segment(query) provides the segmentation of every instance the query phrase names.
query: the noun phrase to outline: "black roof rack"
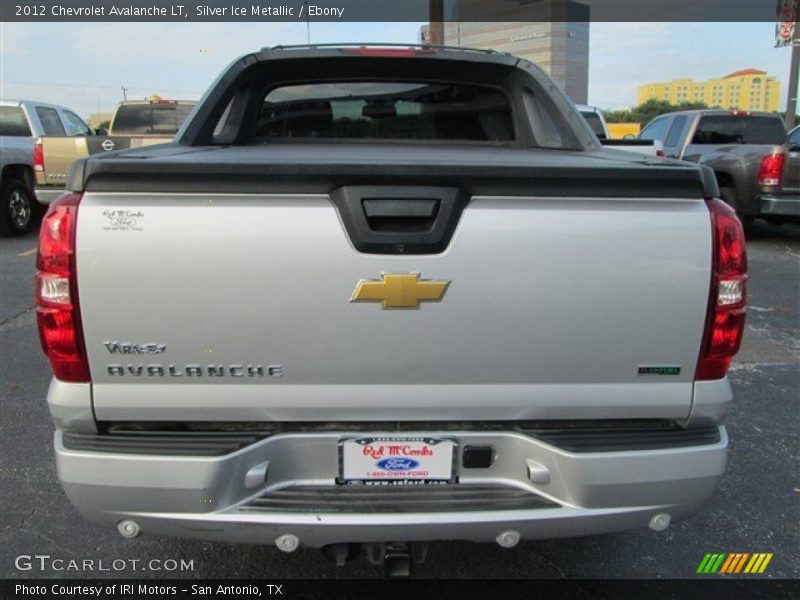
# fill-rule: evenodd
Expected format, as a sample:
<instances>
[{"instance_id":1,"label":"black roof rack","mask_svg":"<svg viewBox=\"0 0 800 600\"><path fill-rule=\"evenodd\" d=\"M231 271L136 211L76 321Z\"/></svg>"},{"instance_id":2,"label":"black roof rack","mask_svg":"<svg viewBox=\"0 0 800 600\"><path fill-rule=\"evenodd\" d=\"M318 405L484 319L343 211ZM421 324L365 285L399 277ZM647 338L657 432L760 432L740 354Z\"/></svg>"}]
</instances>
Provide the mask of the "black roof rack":
<instances>
[{"instance_id":1,"label":"black roof rack","mask_svg":"<svg viewBox=\"0 0 800 600\"><path fill-rule=\"evenodd\" d=\"M361 47L379 48L383 47L392 48L397 48L446 50L450 50L481 53L485 54L502 55L509 54L506 52L499 52L495 50L466 47L439 45L422 44L404 43L384 43L380 42L372 43L334 43L312 44L284 45L279 45L268 47L263 47L261 50L265 52L287 50L318 49L325 49Z\"/></svg>"}]
</instances>

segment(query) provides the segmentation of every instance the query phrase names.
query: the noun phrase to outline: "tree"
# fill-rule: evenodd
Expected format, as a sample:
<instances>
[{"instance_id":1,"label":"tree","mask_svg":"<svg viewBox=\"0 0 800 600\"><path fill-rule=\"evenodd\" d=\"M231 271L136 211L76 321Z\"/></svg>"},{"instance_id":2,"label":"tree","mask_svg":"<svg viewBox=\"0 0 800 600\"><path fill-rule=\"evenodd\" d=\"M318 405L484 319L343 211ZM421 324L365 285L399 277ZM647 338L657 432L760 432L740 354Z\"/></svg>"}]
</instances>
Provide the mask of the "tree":
<instances>
[{"instance_id":1,"label":"tree","mask_svg":"<svg viewBox=\"0 0 800 600\"><path fill-rule=\"evenodd\" d=\"M706 109L710 107L701 102L684 102L677 104L672 104L664 100L651 99L629 110L607 111L604 114L607 122L640 123L644 125L658 116L671 112L687 110Z\"/></svg>"}]
</instances>

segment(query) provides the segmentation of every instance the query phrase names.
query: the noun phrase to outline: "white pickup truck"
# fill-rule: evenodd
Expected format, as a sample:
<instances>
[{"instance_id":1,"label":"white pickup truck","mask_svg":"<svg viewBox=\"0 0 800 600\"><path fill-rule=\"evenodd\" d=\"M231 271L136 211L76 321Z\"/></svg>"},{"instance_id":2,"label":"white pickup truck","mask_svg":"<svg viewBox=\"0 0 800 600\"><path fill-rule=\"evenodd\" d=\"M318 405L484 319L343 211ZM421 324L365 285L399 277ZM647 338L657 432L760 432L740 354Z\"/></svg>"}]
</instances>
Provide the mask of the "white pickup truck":
<instances>
[{"instance_id":1,"label":"white pickup truck","mask_svg":"<svg viewBox=\"0 0 800 600\"><path fill-rule=\"evenodd\" d=\"M658 139L610 139L607 123L601 110L597 106L583 105L577 105L576 107L604 146L643 155L664 157L666 155L663 141Z\"/></svg>"},{"instance_id":2,"label":"white pickup truck","mask_svg":"<svg viewBox=\"0 0 800 600\"><path fill-rule=\"evenodd\" d=\"M713 173L703 166L604 150L575 107L538 67L506 54L451 49L342 46L266 49L240 58L214 83L172 144L89 157L74 164L65 195L51 205L42 227L36 288L41 341L55 373L47 398L54 421L57 473L70 500L86 517L130 537L147 534L276 545L283 551L320 546L342 563L363 543L368 557L397 575L422 558L427 540L469 540L511 547L523 539L596 534L646 526L658 531L698 510L712 495L725 467L728 439L723 422L732 396L726 370L740 343L745 315L746 256L741 224L719 197Z\"/></svg>"}]
</instances>

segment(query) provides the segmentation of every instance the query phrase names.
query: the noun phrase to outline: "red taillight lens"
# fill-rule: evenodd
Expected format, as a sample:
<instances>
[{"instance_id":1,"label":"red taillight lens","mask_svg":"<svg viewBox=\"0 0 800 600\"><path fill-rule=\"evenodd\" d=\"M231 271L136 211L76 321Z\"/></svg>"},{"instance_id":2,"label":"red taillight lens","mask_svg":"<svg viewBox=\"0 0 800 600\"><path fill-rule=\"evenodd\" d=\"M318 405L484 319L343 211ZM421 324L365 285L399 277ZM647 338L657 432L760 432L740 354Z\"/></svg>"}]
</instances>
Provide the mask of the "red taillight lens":
<instances>
[{"instance_id":1,"label":"red taillight lens","mask_svg":"<svg viewBox=\"0 0 800 600\"><path fill-rule=\"evenodd\" d=\"M429 49L399 48L363 47L357 48L344 48L340 49L340 53L345 54L366 56L399 57L435 54L435 50Z\"/></svg>"},{"instance_id":2,"label":"red taillight lens","mask_svg":"<svg viewBox=\"0 0 800 600\"><path fill-rule=\"evenodd\" d=\"M702 348L696 372L696 380L715 380L724 377L733 358L740 346L745 320L747 264L745 237L742 226L733 209L719 199L710 199L707 203L711 218L713 241L713 256L710 298Z\"/></svg>"},{"instance_id":3,"label":"red taillight lens","mask_svg":"<svg viewBox=\"0 0 800 600\"><path fill-rule=\"evenodd\" d=\"M43 143L38 139L34 146L33 157L33 166L35 171L43 171L44 169Z\"/></svg>"},{"instance_id":4,"label":"red taillight lens","mask_svg":"<svg viewBox=\"0 0 800 600\"><path fill-rule=\"evenodd\" d=\"M768 155L763 157L757 179L757 184L761 186L780 186L785 162L785 154L781 152Z\"/></svg>"},{"instance_id":5,"label":"red taillight lens","mask_svg":"<svg viewBox=\"0 0 800 600\"><path fill-rule=\"evenodd\" d=\"M90 375L82 335L78 302L75 263L75 247L78 206L81 198L81 194L63 194L50 205L41 225L39 249L37 257L36 291L37 319L41 344L44 352L50 360L53 371L57 379L70 382L90 382Z\"/></svg>"}]
</instances>

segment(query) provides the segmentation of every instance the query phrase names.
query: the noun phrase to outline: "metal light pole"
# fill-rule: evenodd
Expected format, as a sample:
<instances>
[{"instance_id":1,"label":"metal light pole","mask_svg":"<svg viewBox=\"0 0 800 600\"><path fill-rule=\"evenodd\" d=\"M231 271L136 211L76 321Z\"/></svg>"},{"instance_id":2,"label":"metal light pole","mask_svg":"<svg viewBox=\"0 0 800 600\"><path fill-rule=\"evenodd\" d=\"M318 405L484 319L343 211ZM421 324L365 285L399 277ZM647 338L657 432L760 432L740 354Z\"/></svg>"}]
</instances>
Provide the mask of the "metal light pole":
<instances>
[{"instance_id":1,"label":"metal light pole","mask_svg":"<svg viewBox=\"0 0 800 600\"><path fill-rule=\"evenodd\" d=\"M429 45L444 45L444 30L443 23L444 17L443 0L429 0Z\"/></svg>"},{"instance_id":2,"label":"metal light pole","mask_svg":"<svg viewBox=\"0 0 800 600\"><path fill-rule=\"evenodd\" d=\"M795 22L790 68L785 121L787 129L791 129L795 126L796 122L798 87L798 80L800 69L800 21Z\"/></svg>"},{"instance_id":3,"label":"metal light pole","mask_svg":"<svg viewBox=\"0 0 800 600\"><path fill-rule=\"evenodd\" d=\"M310 21L308 9L308 4L307 0L303 2L305 8L306 22L307 44L311 45Z\"/></svg>"}]
</instances>

